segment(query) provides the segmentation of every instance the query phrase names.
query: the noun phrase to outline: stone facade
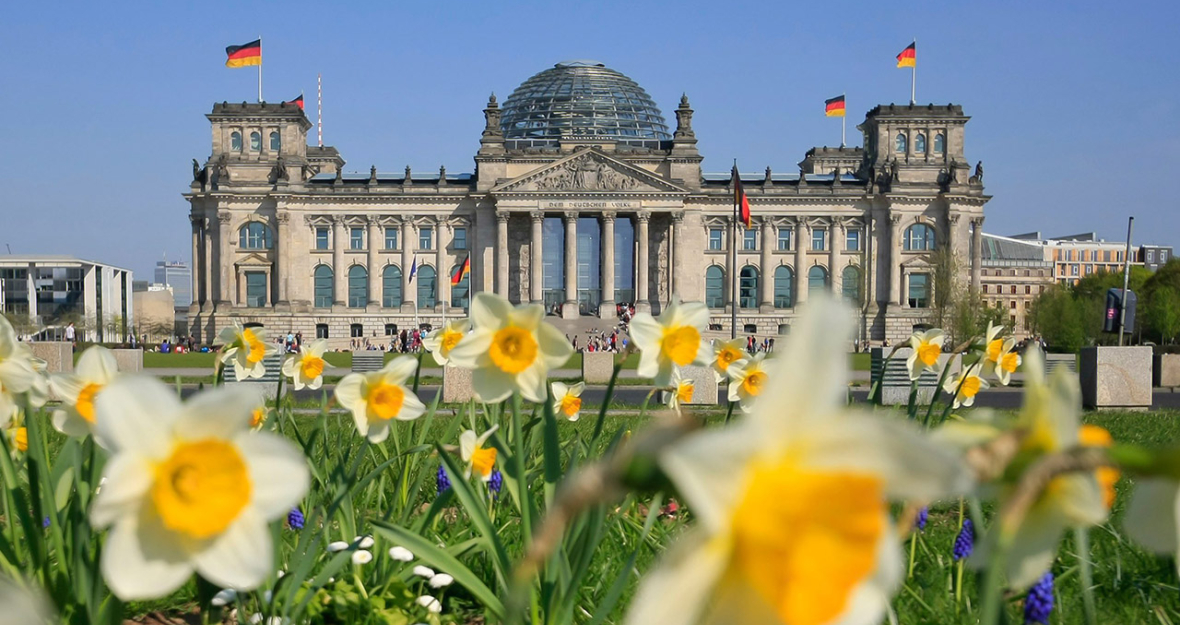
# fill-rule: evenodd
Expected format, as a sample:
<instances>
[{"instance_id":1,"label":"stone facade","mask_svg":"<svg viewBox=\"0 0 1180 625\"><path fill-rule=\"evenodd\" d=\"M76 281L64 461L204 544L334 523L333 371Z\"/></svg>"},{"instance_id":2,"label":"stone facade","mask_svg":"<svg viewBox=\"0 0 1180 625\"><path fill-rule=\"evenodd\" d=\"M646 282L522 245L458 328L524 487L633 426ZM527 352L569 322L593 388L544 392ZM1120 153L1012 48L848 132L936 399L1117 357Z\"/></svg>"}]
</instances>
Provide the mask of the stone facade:
<instances>
[{"instance_id":1,"label":"stone facade","mask_svg":"<svg viewBox=\"0 0 1180 625\"><path fill-rule=\"evenodd\" d=\"M549 141L523 141L508 137L494 96L484 109L485 127L473 174L398 172L341 173L344 163L335 149L305 145L311 124L297 106L274 104L217 104L208 116L213 132L212 152L204 164L194 164L194 180L186 195L192 229L195 301L188 314L194 335L207 340L232 321L258 321L279 331L298 330L308 337L374 336L467 313L468 293L492 289L514 302L542 302L552 315L614 317L621 302L659 313L673 296L710 303L713 330L728 329L731 307L738 304L740 331L765 335L787 330L812 292L825 291L848 298L861 310L860 340L899 342L927 320L933 285L929 251L946 246L967 262L959 279L980 287L979 243L985 202L981 166L972 176L964 150L966 116L959 105L883 105L870 110L860 125L866 148L813 149L796 174L740 173L752 214L751 230L734 227L732 175L703 173L687 97L676 108L676 133L665 140L635 141L622 137L568 135ZM471 270L454 289L449 278L469 257ZM728 277L741 275L738 302L732 301ZM732 266L729 235L736 228L736 267Z\"/></svg>"}]
</instances>

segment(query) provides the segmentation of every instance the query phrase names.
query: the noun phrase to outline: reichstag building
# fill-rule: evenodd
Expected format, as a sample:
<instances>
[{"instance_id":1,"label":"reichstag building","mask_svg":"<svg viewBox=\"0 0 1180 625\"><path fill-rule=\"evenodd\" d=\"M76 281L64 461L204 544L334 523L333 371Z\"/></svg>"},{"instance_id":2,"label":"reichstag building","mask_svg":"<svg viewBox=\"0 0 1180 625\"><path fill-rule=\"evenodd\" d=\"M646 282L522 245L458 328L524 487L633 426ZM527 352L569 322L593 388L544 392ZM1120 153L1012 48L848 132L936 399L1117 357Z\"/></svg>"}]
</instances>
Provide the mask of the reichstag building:
<instances>
[{"instance_id":1,"label":"reichstag building","mask_svg":"<svg viewBox=\"0 0 1180 625\"><path fill-rule=\"evenodd\" d=\"M708 302L716 329L728 331L731 307L738 306L739 333L766 335L786 331L811 296L826 290L850 300L861 310L860 339L900 341L928 319L934 286L930 250L947 248L963 261L960 279L978 290L984 195L982 165L972 170L964 152L966 116L959 105L880 105L868 111L859 126L865 147L811 148L791 171L741 172L741 180L751 205L752 227L739 229L735 267L728 250L734 198L730 173L703 173L689 98L680 98L672 127L644 89L625 75L594 61L561 62L524 81L502 104L490 97L473 173L412 171L345 173L345 160L335 147L307 145L312 124L296 104L218 103L207 117L212 126L212 153L205 163L193 162L193 182L185 196L191 206L194 301L189 316L193 334L206 339L233 321L260 322L276 331L339 339L373 337L465 314L472 291L492 290L516 302L542 302L551 315L612 319L623 304L658 313L673 296ZM738 301L731 301L730 280L737 274Z\"/></svg>"}]
</instances>

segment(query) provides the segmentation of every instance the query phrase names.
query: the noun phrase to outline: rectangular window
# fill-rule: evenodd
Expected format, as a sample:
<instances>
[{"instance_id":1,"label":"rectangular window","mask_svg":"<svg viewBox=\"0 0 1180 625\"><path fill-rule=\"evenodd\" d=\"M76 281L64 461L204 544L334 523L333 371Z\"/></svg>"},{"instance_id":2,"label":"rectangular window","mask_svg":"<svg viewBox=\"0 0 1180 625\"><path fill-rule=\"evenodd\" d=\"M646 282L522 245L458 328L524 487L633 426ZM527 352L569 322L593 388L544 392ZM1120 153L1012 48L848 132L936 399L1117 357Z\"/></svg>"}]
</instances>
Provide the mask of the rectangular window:
<instances>
[{"instance_id":1,"label":"rectangular window","mask_svg":"<svg viewBox=\"0 0 1180 625\"><path fill-rule=\"evenodd\" d=\"M267 304L267 275L263 272L246 272L246 294L247 306L253 308L265 307Z\"/></svg>"},{"instance_id":2,"label":"rectangular window","mask_svg":"<svg viewBox=\"0 0 1180 625\"><path fill-rule=\"evenodd\" d=\"M787 227L778 228L777 235L777 249L780 251L789 251L792 249L793 235L793 228Z\"/></svg>"},{"instance_id":3,"label":"rectangular window","mask_svg":"<svg viewBox=\"0 0 1180 625\"><path fill-rule=\"evenodd\" d=\"M352 227L350 230L350 250L360 250L364 249L364 228L360 227Z\"/></svg>"},{"instance_id":4,"label":"rectangular window","mask_svg":"<svg viewBox=\"0 0 1180 625\"><path fill-rule=\"evenodd\" d=\"M988 292L988 285L984 284L986 285L982 285L982 292L985 294L989 293Z\"/></svg>"},{"instance_id":5,"label":"rectangular window","mask_svg":"<svg viewBox=\"0 0 1180 625\"><path fill-rule=\"evenodd\" d=\"M1089 260L1089 250L1082 250L1081 252L1081 256L1080 260L1084 262Z\"/></svg>"},{"instance_id":6,"label":"rectangular window","mask_svg":"<svg viewBox=\"0 0 1180 625\"><path fill-rule=\"evenodd\" d=\"M316 339L325 339L329 338L329 328L327 324L316 324Z\"/></svg>"},{"instance_id":7,"label":"rectangular window","mask_svg":"<svg viewBox=\"0 0 1180 625\"><path fill-rule=\"evenodd\" d=\"M419 230L419 249L424 250L428 250L432 249L433 235L433 227L421 227Z\"/></svg>"},{"instance_id":8,"label":"rectangular window","mask_svg":"<svg viewBox=\"0 0 1180 625\"><path fill-rule=\"evenodd\" d=\"M1031 285L1026 285L1025 288L1025 294L1031 294L1032 290L1032 289Z\"/></svg>"},{"instance_id":9,"label":"rectangular window","mask_svg":"<svg viewBox=\"0 0 1180 625\"><path fill-rule=\"evenodd\" d=\"M746 251L755 251L759 248L757 247L758 239L758 230L751 228L743 230L743 245L742 249Z\"/></svg>"},{"instance_id":10,"label":"rectangular window","mask_svg":"<svg viewBox=\"0 0 1180 625\"><path fill-rule=\"evenodd\" d=\"M1088 275L1094 273L1094 269L1093 265L1086 265L1086 274Z\"/></svg>"},{"instance_id":11,"label":"rectangular window","mask_svg":"<svg viewBox=\"0 0 1180 625\"><path fill-rule=\"evenodd\" d=\"M846 251L854 252L858 252L862 250L861 245L861 231L858 229L851 229L847 231L846 238L846 245L845 247Z\"/></svg>"},{"instance_id":12,"label":"rectangular window","mask_svg":"<svg viewBox=\"0 0 1180 625\"><path fill-rule=\"evenodd\" d=\"M1150 263L1154 263L1154 251L1152 250L1148 250L1147 253L1147 262Z\"/></svg>"},{"instance_id":13,"label":"rectangular window","mask_svg":"<svg viewBox=\"0 0 1180 625\"><path fill-rule=\"evenodd\" d=\"M1017 292L1017 288L1015 285L1011 285L1013 286L1010 286L1010 293L1012 294L1016 294Z\"/></svg>"},{"instance_id":14,"label":"rectangular window","mask_svg":"<svg viewBox=\"0 0 1180 625\"><path fill-rule=\"evenodd\" d=\"M315 230L315 249L320 250L325 250L329 249L329 231L327 227L317 227Z\"/></svg>"},{"instance_id":15,"label":"rectangular window","mask_svg":"<svg viewBox=\"0 0 1180 625\"><path fill-rule=\"evenodd\" d=\"M826 248L827 231L823 228L816 228L812 230L811 241L811 249L814 251L824 251Z\"/></svg>"},{"instance_id":16,"label":"rectangular window","mask_svg":"<svg viewBox=\"0 0 1180 625\"><path fill-rule=\"evenodd\" d=\"M455 227L454 232L452 246L454 250L467 250L467 232L465 227Z\"/></svg>"},{"instance_id":17,"label":"rectangular window","mask_svg":"<svg viewBox=\"0 0 1180 625\"><path fill-rule=\"evenodd\" d=\"M384 250L393 250L398 249L397 243L399 230L395 227L387 227L384 229L385 243Z\"/></svg>"},{"instance_id":18,"label":"rectangular window","mask_svg":"<svg viewBox=\"0 0 1180 625\"><path fill-rule=\"evenodd\" d=\"M911 308L925 308L929 306L930 276L927 274L911 274L909 277L908 301Z\"/></svg>"},{"instance_id":19,"label":"rectangular window","mask_svg":"<svg viewBox=\"0 0 1180 625\"><path fill-rule=\"evenodd\" d=\"M1071 270L1071 276L1078 276L1079 274L1079 265L1075 264L1074 264L1070 266Z\"/></svg>"},{"instance_id":20,"label":"rectangular window","mask_svg":"<svg viewBox=\"0 0 1180 625\"><path fill-rule=\"evenodd\" d=\"M720 228L709 228L708 233L708 249L716 251L723 249L723 230Z\"/></svg>"}]
</instances>

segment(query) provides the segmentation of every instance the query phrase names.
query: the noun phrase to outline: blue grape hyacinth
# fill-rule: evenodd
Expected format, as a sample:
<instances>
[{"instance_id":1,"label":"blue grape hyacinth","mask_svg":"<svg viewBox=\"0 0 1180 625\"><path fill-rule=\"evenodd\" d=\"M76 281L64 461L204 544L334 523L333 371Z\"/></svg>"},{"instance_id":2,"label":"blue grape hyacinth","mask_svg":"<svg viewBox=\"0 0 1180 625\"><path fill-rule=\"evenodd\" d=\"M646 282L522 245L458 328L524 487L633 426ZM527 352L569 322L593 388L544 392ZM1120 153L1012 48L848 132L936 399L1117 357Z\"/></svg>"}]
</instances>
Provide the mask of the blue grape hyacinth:
<instances>
[{"instance_id":1,"label":"blue grape hyacinth","mask_svg":"<svg viewBox=\"0 0 1180 625\"><path fill-rule=\"evenodd\" d=\"M964 559L970 556L973 551L975 536L972 519L964 519L962 527L955 541L953 549L953 557L956 561Z\"/></svg>"},{"instance_id":2,"label":"blue grape hyacinth","mask_svg":"<svg viewBox=\"0 0 1180 625\"><path fill-rule=\"evenodd\" d=\"M494 498L498 499L498 495L502 488L503 484L503 478L502 473L498 470L494 470L490 477L488 484L488 487Z\"/></svg>"},{"instance_id":3,"label":"blue grape hyacinth","mask_svg":"<svg viewBox=\"0 0 1180 625\"><path fill-rule=\"evenodd\" d=\"M919 531L924 531L928 521L928 508L924 507L919 510L915 522L914 527Z\"/></svg>"},{"instance_id":4,"label":"blue grape hyacinth","mask_svg":"<svg viewBox=\"0 0 1180 625\"><path fill-rule=\"evenodd\" d=\"M305 517L299 508L295 506L289 513L287 519L288 526L292 529L299 530L303 528L305 523Z\"/></svg>"},{"instance_id":5,"label":"blue grape hyacinth","mask_svg":"<svg viewBox=\"0 0 1180 625\"><path fill-rule=\"evenodd\" d=\"M437 486L437 491L439 495L445 492L451 488L451 484L448 476L446 472L445 467L440 465L436 476Z\"/></svg>"},{"instance_id":6,"label":"blue grape hyacinth","mask_svg":"<svg viewBox=\"0 0 1180 625\"><path fill-rule=\"evenodd\" d=\"M1054 606L1054 575L1048 571L1029 591L1025 602L1024 613L1024 621L1026 625L1033 623L1048 625L1050 614Z\"/></svg>"}]
</instances>

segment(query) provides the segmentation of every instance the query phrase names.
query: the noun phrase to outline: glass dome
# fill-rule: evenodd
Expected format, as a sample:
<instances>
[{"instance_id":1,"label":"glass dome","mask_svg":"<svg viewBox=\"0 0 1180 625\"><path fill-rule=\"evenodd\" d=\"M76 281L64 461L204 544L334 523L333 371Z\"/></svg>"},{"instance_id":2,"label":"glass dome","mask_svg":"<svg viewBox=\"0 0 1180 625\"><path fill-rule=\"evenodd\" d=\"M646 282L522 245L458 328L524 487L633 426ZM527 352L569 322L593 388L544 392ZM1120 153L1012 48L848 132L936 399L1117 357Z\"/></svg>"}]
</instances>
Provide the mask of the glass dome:
<instances>
[{"instance_id":1,"label":"glass dome","mask_svg":"<svg viewBox=\"0 0 1180 625\"><path fill-rule=\"evenodd\" d=\"M654 102L638 84L626 76L595 61L565 61L533 76L520 85L503 104L502 129L507 140L532 140L538 143L551 143L564 136L611 137L627 141L663 141L671 138L664 118Z\"/></svg>"}]
</instances>

